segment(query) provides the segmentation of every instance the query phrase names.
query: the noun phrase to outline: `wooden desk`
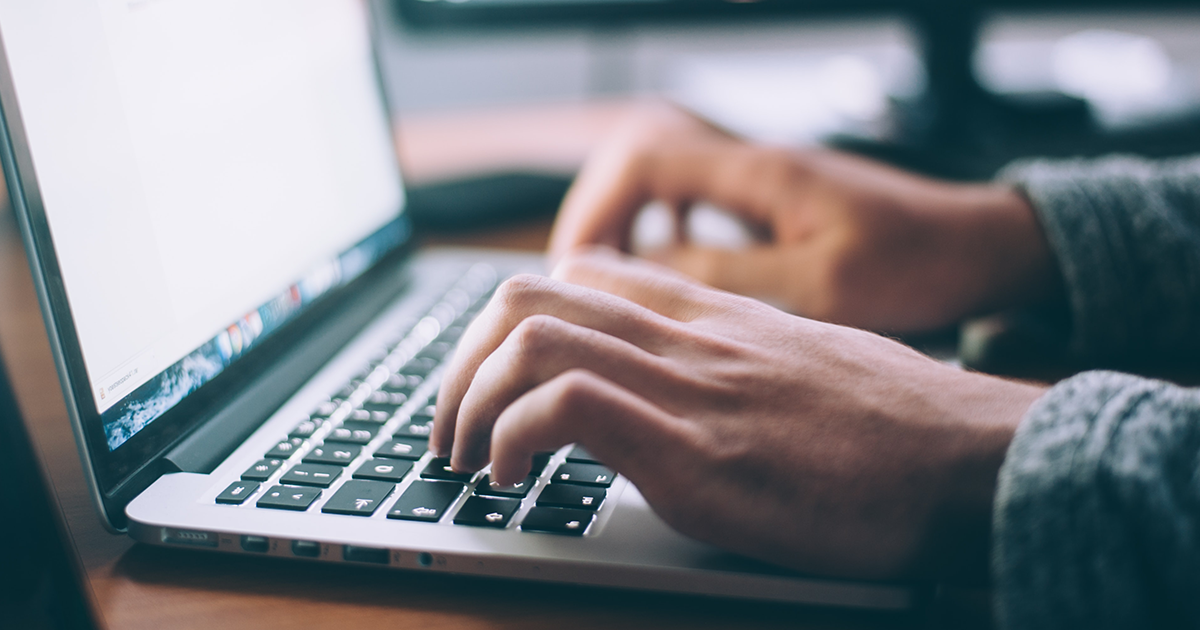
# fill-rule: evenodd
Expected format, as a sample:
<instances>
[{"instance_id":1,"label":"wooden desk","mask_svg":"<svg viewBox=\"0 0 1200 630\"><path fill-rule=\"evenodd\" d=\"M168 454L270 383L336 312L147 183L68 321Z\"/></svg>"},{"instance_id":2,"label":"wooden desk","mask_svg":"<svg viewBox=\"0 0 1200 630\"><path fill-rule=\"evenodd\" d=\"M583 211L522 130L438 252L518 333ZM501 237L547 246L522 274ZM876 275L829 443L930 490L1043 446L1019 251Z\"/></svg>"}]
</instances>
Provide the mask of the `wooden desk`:
<instances>
[{"instance_id":1,"label":"wooden desk","mask_svg":"<svg viewBox=\"0 0 1200 630\"><path fill-rule=\"evenodd\" d=\"M846 611L817 610L775 605L404 572L142 546L104 531L90 502L21 244L10 212L0 209L0 346L31 433L49 470L97 610L110 628L188 629L339 628L344 630L474 628L542 628L555 630L595 628L895 628L918 624L915 618ZM547 143L544 164L570 169L615 115L618 106L560 112L559 128L547 136L565 139L562 144ZM548 225L542 224L454 240L462 244L538 247L544 242ZM438 139L450 122L444 116L423 127L415 120L410 128L414 144L402 147L410 156L437 155L445 149ZM518 112L462 119L484 133L495 124L524 120L546 131L547 117ZM464 159L460 165L466 171L504 162L504 136L527 145L527 136L511 134L511 127L492 138L493 157ZM417 180L452 176L454 161L415 157Z\"/></svg>"}]
</instances>

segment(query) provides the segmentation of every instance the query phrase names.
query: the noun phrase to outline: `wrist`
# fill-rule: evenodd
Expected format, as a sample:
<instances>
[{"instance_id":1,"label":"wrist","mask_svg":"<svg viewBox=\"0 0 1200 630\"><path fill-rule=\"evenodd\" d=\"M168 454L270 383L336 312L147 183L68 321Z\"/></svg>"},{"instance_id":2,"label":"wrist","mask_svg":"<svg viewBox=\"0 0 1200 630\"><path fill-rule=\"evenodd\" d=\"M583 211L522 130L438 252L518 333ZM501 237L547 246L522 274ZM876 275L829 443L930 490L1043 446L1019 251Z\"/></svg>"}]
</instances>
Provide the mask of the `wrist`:
<instances>
[{"instance_id":1,"label":"wrist","mask_svg":"<svg viewBox=\"0 0 1200 630\"><path fill-rule=\"evenodd\" d=\"M954 583L986 583L988 575L992 510L999 472L1017 428L1030 406L1047 391L1046 387L964 372L962 382L947 391L954 391L947 403L954 412L946 441L940 490L928 532L925 554L929 561L929 572L938 579Z\"/></svg>"},{"instance_id":2,"label":"wrist","mask_svg":"<svg viewBox=\"0 0 1200 630\"><path fill-rule=\"evenodd\" d=\"M1004 184L970 186L969 212L957 212L960 254L973 272L970 280L975 298L971 314L979 314L1038 303L1051 299L1063 291L1054 255L1031 203L1016 187Z\"/></svg>"}]
</instances>

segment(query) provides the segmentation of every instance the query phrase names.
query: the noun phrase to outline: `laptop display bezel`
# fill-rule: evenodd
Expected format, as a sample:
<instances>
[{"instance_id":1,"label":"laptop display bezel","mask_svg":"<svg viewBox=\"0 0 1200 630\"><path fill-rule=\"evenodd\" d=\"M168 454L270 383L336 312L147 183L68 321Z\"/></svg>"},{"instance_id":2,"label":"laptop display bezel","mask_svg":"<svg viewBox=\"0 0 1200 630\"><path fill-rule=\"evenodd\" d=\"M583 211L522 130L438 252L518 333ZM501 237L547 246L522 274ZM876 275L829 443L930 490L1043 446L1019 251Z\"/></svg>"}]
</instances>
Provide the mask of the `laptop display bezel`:
<instances>
[{"instance_id":1,"label":"laptop display bezel","mask_svg":"<svg viewBox=\"0 0 1200 630\"><path fill-rule=\"evenodd\" d=\"M378 270L394 266L410 254L416 243L411 220L405 211L403 194L395 215L407 237L360 277L323 295L238 360L114 450L110 450L83 361L83 357L44 208L3 41L0 38L0 163L3 167L12 208L20 226L65 399L92 494L108 528L119 531L125 526L124 505L162 474L173 470L160 457L215 414L217 410L251 383L308 330L338 314L341 305L376 279ZM397 137L380 65L378 18L368 2L373 67L377 94L386 114L391 139ZM393 141L393 156L398 170L401 159Z\"/></svg>"}]
</instances>

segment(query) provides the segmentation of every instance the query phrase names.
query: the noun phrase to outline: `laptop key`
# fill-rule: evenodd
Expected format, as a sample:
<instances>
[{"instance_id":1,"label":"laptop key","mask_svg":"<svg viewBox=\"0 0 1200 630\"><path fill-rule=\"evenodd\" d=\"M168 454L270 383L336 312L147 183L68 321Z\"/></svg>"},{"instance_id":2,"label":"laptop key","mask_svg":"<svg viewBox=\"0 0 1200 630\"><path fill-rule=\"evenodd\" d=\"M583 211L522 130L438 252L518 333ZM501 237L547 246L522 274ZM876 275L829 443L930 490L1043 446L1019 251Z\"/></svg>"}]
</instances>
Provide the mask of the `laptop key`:
<instances>
[{"instance_id":1,"label":"laptop key","mask_svg":"<svg viewBox=\"0 0 1200 630\"><path fill-rule=\"evenodd\" d=\"M418 460L428 451L428 445L426 440L417 438L398 437L382 445L375 454L376 457L380 457L410 460Z\"/></svg>"},{"instance_id":2,"label":"laptop key","mask_svg":"<svg viewBox=\"0 0 1200 630\"><path fill-rule=\"evenodd\" d=\"M326 438L326 442L334 442L363 445L367 444L374 438L381 425L371 423L353 422L346 422L341 426L334 429L330 432Z\"/></svg>"},{"instance_id":3,"label":"laptop key","mask_svg":"<svg viewBox=\"0 0 1200 630\"><path fill-rule=\"evenodd\" d=\"M520 500L472 496L464 504L454 519L455 524L481 527L504 528L520 506Z\"/></svg>"},{"instance_id":4,"label":"laptop key","mask_svg":"<svg viewBox=\"0 0 1200 630\"><path fill-rule=\"evenodd\" d=\"M313 418L327 418L331 416L336 412L340 405L340 401L329 400L319 404L309 416Z\"/></svg>"},{"instance_id":5,"label":"laptop key","mask_svg":"<svg viewBox=\"0 0 1200 630\"><path fill-rule=\"evenodd\" d=\"M216 503L221 504L240 505L259 488L260 484L258 482L242 480L232 483L216 497Z\"/></svg>"},{"instance_id":6,"label":"laptop key","mask_svg":"<svg viewBox=\"0 0 1200 630\"><path fill-rule=\"evenodd\" d=\"M581 536L594 519L594 514L587 510L546 507L534 507L527 513L520 526L522 531L526 531Z\"/></svg>"},{"instance_id":7,"label":"laptop key","mask_svg":"<svg viewBox=\"0 0 1200 630\"><path fill-rule=\"evenodd\" d=\"M289 434L289 438L295 438L306 439L312 436L323 422L319 420L315 421L310 419L300 422Z\"/></svg>"},{"instance_id":8,"label":"laptop key","mask_svg":"<svg viewBox=\"0 0 1200 630\"><path fill-rule=\"evenodd\" d=\"M546 507L556 507L597 510L606 498L607 490L603 488L561 483L556 483L545 487L537 499L536 505Z\"/></svg>"},{"instance_id":9,"label":"laptop key","mask_svg":"<svg viewBox=\"0 0 1200 630\"><path fill-rule=\"evenodd\" d=\"M387 379L381 386L381 390L390 393L410 396L423 381L423 377L417 375L407 374L394 374Z\"/></svg>"},{"instance_id":10,"label":"laptop key","mask_svg":"<svg viewBox=\"0 0 1200 630\"><path fill-rule=\"evenodd\" d=\"M418 357L411 360L399 369L399 374L417 376L422 378L426 377L438 366L440 362L434 359L426 357Z\"/></svg>"},{"instance_id":11,"label":"laptop key","mask_svg":"<svg viewBox=\"0 0 1200 630\"><path fill-rule=\"evenodd\" d=\"M442 481L414 481L395 503L387 514L387 518L428 522L436 522L441 518L445 511L464 491L465 485L461 483Z\"/></svg>"},{"instance_id":12,"label":"laptop key","mask_svg":"<svg viewBox=\"0 0 1200 630\"><path fill-rule=\"evenodd\" d=\"M241 479L249 481L264 481L270 477L283 463L282 459L274 458L276 459L263 459L253 465L249 468L241 475Z\"/></svg>"},{"instance_id":13,"label":"laptop key","mask_svg":"<svg viewBox=\"0 0 1200 630\"><path fill-rule=\"evenodd\" d=\"M323 513L339 514L361 516L370 516L394 489L394 484L377 481L359 480L348 480L341 487L325 504L322 508Z\"/></svg>"},{"instance_id":14,"label":"laptop key","mask_svg":"<svg viewBox=\"0 0 1200 630\"><path fill-rule=\"evenodd\" d=\"M303 459L303 463L330 464L345 466L358 456L362 447L357 445L341 444L332 444L313 448Z\"/></svg>"},{"instance_id":15,"label":"laptop key","mask_svg":"<svg viewBox=\"0 0 1200 630\"><path fill-rule=\"evenodd\" d=\"M427 440L432 431L432 421L419 423L410 422L403 425L395 432L394 436L398 438L407 438Z\"/></svg>"},{"instance_id":16,"label":"laptop key","mask_svg":"<svg viewBox=\"0 0 1200 630\"><path fill-rule=\"evenodd\" d=\"M296 452L306 441L302 438L296 437L281 441L266 453L264 457L268 459L286 459Z\"/></svg>"},{"instance_id":17,"label":"laptop key","mask_svg":"<svg viewBox=\"0 0 1200 630\"><path fill-rule=\"evenodd\" d=\"M320 496L322 491L317 488L296 487L288 486L274 486L269 490L257 501L256 506L261 508L280 509L298 511L304 511Z\"/></svg>"},{"instance_id":18,"label":"laptop key","mask_svg":"<svg viewBox=\"0 0 1200 630\"><path fill-rule=\"evenodd\" d=\"M528 476L523 480L511 486L501 486L493 484L490 480L490 475L485 475L476 486L475 495L517 498L524 498L536 484L537 478L533 476Z\"/></svg>"},{"instance_id":19,"label":"laptop key","mask_svg":"<svg viewBox=\"0 0 1200 630\"><path fill-rule=\"evenodd\" d=\"M407 402L408 398L408 394L383 390L379 390L371 393L363 403L363 408L372 411L381 411L392 414Z\"/></svg>"},{"instance_id":20,"label":"laptop key","mask_svg":"<svg viewBox=\"0 0 1200 630\"><path fill-rule=\"evenodd\" d=\"M454 471L451 467L449 458L445 457L441 458L435 458L430 460L421 474L422 479L448 480L451 481L468 482L474 477L474 473L459 473Z\"/></svg>"},{"instance_id":21,"label":"laptop key","mask_svg":"<svg viewBox=\"0 0 1200 630\"><path fill-rule=\"evenodd\" d=\"M342 472L342 468L338 466L315 464L301 464L294 467L283 475L280 479L280 483L292 485L301 485L328 488Z\"/></svg>"},{"instance_id":22,"label":"laptop key","mask_svg":"<svg viewBox=\"0 0 1200 630\"><path fill-rule=\"evenodd\" d=\"M353 474L353 478L393 482L399 482L412 468L413 464L408 461L392 459L374 459L363 463Z\"/></svg>"},{"instance_id":23,"label":"laptop key","mask_svg":"<svg viewBox=\"0 0 1200 630\"><path fill-rule=\"evenodd\" d=\"M552 452L548 452L546 453L537 453L533 456L532 461L531 469L529 474L538 478L543 473L554 453Z\"/></svg>"},{"instance_id":24,"label":"laptop key","mask_svg":"<svg viewBox=\"0 0 1200 630\"><path fill-rule=\"evenodd\" d=\"M615 478L613 471L601 465L596 464L566 463L559 466L551 477L552 483L564 483L606 487L610 486Z\"/></svg>"},{"instance_id":25,"label":"laptop key","mask_svg":"<svg viewBox=\"0 0 1200 630\"><path fill-rule=\"evenodd\" d=\"M602 463L589 452L581 446L575 445L567 455L566 462L577 463L601 464Z\"/></svg>"},{"instance_id":26,"label":"laptop key","mask_svg":"<svg viewBox=\"0 0 1200 630\"><path fill-rule=\"evenodd\" d=\"M353 409L347 416L347 421L369 422L377 424L385 424L394 414L386 411L382 411L366 409Z\"/></svg>"}]
</instances>

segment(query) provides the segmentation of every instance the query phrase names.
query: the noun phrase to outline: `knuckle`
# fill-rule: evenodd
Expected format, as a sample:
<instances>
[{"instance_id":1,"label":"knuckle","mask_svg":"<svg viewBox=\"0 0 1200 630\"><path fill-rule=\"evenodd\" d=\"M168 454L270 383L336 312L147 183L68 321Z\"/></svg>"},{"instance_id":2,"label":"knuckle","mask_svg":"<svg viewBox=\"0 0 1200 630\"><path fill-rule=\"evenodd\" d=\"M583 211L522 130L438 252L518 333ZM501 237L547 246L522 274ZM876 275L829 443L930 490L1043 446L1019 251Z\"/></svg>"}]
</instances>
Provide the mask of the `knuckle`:
<instances>
[{"instance_id":1,"label":"knuckle","mask_svg":"<svg viewBox=\"0 0 1200 630\"><path fill-rule=\"evenodd\" d=\"M564 323L551 315L537 314L525 318L516 326L510 335L518 359L530 359L535 360L551 351L564 337Z\"/></svg>"},{"instance_id":2,"label":"knuckle","mask_svg":"<svg viewBox=\"0 0 1200 630\"><path fill-rule=\"evenodd\" d=\"M546 290L548 279L532 274L518 274L503 282L497 289L492 301L501 307L505 311L518 311L529 306L535 302L538 296Z\"/></svg>"},{"instance_id":3,"label":"knuckle","mask_svg":"<svg viewBox=\"0 0 1200 630\"><path fill-rule=\"evenodd\" d=\"M563 373L556 378L551 404L552 416L560 421L571 416L594 401L597 393L596 383L597 377L589 371L581 368L574 368Z\"/></svg>"}]
</instances>

